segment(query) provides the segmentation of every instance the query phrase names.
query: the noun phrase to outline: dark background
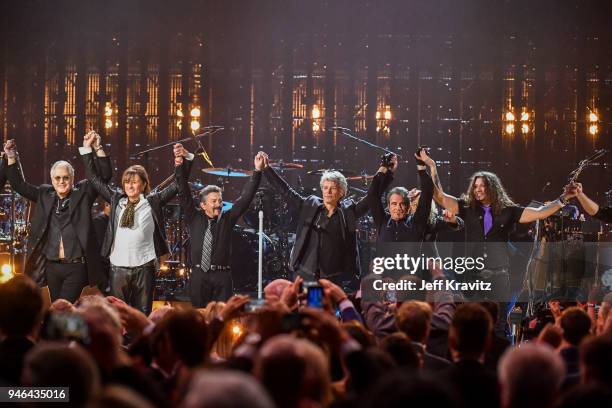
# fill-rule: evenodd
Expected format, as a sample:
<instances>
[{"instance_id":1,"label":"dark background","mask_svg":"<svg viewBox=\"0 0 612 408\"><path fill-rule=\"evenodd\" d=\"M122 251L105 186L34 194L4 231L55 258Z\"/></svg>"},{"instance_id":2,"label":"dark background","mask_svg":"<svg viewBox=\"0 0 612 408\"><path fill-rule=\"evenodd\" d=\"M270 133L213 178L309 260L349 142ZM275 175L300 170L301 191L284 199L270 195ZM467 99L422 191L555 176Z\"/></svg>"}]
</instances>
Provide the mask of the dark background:
<instances>
[{"instance_id":1,"label":"dark background","mask_svg":"<svg viewBox=\"0 0 612 408\"><path fill-rule=\"evenodd\" d=\"M498 172L511 195L520 203L556 196L576 163L597 148L611 148L612 56L611 1L599 0L432 0L399 0L385 1L343 0L311 1L275 0L147 1L3 0L0 11L0 139L16 138L28 180L38 183L49 180L48 170L54 161L64 157L74 162L82 176L76 148L88 128L99 130L120 172L127 164L144 161L131 155L145 148L189 136L190 110L196 106L201 109L200 125L223 125L226 129L205 142L215 165L251 168L253 155L262 147L274 158L303 163L308 170L323 167L375 171L379 154L325 129L335 125L349 127L368 140L405 152L407 160L418 143L432 146L447 191L457 194L465 189L469 175L480 168ZM603 192L611 188L612 153L584 172L585 191L602 203ZM157 183L171 172L170 148L150 155L147 165ZM399 182L411 185L416 181L411 160L398 174ZM589 134L588 113L597 113L597 134ZM507 111L515 112L515 122L504 121ZM522 110L530 115L526 122L519 121ZM194 169L205 182L216 181ZM515 132L505 132L509 123L515 124ZM302 178L306 184L316 184L316 179ZM552 183L542 195L545 182Z\"/></svg>"}]
</instances>

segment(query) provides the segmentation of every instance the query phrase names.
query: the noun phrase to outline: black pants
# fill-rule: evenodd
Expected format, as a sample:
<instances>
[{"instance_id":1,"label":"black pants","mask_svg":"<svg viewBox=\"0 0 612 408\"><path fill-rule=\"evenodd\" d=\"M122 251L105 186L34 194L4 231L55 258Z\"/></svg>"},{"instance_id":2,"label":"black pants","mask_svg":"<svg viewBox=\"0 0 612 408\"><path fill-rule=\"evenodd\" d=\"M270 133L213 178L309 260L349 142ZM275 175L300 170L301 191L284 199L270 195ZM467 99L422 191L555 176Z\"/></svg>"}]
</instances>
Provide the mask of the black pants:
<instances>
[{"instance_id":1,"label":"black pants","mask_svg":"<svg viewBox=\"0 0 612 408\"><path fill-rule=\"evenodd\" d=\"M140 310L148 316L151 312L153 299L153 285L156 268L156 261L153 260L145 264L137 267L122 267L111 265L110 278L110 295L114 296L123 300L131 306Z\"/></svg>"},{"instance_id":2,"label":"black pants","mask_svg":"<svg viewBox=\"0 0 612 408\"><path fill-rule=\"evenodd\" d=\"M212 301L227 301L232 294L232 279L230 270L210 270L206 272L202 271L198 265L192 268L190 284L190 296L193 307L198 308L202 308Z\"/></svg>"},{"instance_id":3,"label":"black pants","mask_svg":"<svg viewBox=\"0 0 612 408\"><path fill-rule=\"evenodd\" d=\"M73 303L78 299L84 287L88 285L88 275L85 263L64 264L50 261L47 261L46 268L46 276L51 299L52 302L58 299L65 299Z\"/></svg>"}]
</instances>

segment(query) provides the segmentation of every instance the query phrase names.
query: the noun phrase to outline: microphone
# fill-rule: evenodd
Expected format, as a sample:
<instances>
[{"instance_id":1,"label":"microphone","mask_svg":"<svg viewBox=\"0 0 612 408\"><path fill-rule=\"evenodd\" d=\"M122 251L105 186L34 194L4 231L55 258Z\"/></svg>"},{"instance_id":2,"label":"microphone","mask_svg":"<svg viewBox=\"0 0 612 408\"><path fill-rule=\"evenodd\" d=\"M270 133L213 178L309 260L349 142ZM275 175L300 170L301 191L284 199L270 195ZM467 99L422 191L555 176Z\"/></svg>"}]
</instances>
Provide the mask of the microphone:
<instances>
[{"instance_id":1,"label":"microphone","mask_svg":"<svg viewBox=\"0 0 612 408\"><path fill-rule=\"evenodd\" d=\"M550 186L551 182L549 181L547 181L541 191L541 193L545 193L543 192Z\"/></svg>"}]
</instances>

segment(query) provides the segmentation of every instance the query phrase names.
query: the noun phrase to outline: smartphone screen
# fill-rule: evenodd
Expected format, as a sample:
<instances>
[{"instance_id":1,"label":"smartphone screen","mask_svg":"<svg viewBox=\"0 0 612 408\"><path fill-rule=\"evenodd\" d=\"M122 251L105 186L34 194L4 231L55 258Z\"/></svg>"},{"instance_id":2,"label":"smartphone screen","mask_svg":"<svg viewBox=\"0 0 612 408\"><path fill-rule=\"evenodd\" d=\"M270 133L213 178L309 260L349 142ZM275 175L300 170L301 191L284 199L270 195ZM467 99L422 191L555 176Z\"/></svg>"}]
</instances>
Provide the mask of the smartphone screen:
<instances>
[{"instance_id":1,"label":"smartphone screen","mask_svg":"<svg viewBox=\"0 0 612 408\"><path fill-rule=\"evenodd\" d=\"M307 306L314 308L323 308L323 290L322 286L309 286L307 289Z\"/></svg>"}]
</instances>

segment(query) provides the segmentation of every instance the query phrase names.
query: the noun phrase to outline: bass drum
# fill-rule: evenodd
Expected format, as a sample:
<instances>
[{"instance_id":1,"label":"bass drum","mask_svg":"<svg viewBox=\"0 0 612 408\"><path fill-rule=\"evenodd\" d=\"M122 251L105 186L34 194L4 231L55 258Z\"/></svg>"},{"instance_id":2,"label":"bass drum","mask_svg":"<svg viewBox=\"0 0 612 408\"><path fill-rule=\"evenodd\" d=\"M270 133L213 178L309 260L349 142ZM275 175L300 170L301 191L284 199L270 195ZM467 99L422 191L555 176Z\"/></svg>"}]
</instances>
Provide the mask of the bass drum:
<instances>
[{"instance_id":1,"label":"bass drum","mask_svg":"<svg viewBox=\"0 0 612 408\"><path fill-rule=\"evenodd\" d=\"M257 291L258 275L258 234L253 230L235 227L232 234L232 250L230 266L231 266L234 291L238 293L252 293ZM277 254L275 242L266 237L263 242L263 286L280 275L282 270L282 262Z\"/></svg>"}]
</instances>

